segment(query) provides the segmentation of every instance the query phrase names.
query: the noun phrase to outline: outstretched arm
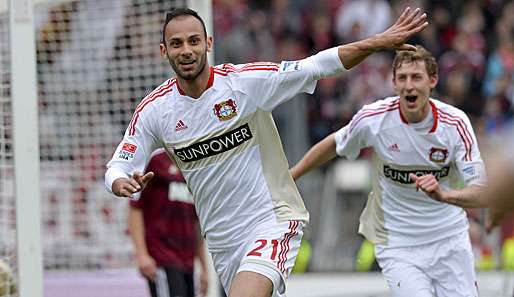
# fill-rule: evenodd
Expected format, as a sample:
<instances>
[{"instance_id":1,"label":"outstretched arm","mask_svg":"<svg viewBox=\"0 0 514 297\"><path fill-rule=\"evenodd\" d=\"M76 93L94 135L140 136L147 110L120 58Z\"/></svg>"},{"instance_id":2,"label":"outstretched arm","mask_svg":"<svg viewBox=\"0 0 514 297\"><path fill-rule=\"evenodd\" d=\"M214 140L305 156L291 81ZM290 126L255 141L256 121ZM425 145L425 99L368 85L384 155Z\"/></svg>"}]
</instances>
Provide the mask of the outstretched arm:
<instances>
[{"instance_id":1,"label":"outstretched arm","mask_svg":"<svg viewBox=\"0 0 514 297\"><path fill-rule=\"evenodd\" d=\"M349 69L358 64L374 52L382 49L403 50L415 50L415 47L404 43L413 36L428 26L427 17L425 13L422 14L419 8L413 10L407 7L393 25L385 31L363 40L340 46L338 50L339 58L346 69Z\"/></svg>"},{"instance_id":2,"label":"outstretched arm","mask_svg":"<svg viewBox=\"0 0 514 297\"><path fill-rule=\"evenodd\" d=\"M300 177L306 173L322 165L337 156L336 151L335 133L332 133L320 142L313 146L307 153L290 171L294 180L298 179Z\"/></svg>"}]
</instances>

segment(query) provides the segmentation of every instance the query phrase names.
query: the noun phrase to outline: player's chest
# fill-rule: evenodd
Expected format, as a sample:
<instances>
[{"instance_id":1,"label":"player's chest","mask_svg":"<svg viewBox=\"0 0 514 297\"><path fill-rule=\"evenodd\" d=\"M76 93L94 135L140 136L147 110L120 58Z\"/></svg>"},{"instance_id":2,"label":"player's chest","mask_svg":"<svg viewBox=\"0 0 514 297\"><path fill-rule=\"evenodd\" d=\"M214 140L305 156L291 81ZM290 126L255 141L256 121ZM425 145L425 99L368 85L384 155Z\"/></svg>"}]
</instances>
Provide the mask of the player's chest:
<instances>
[{"instance_id":1,"label":"player's chest","mask_svg":"<svg viewBox=\"0 0 514 297\"><path fill-rule=\"evenodd\" d=\"M179 99L173 107L173 112L169 112L164 115L162 120L164 123L163 138L166 143L179 143L187 140L204 138L222 131L228 131L233 128L237 128L241 121L255 113L256 107L242 94L232 90L222 90L215 92L210 92L206 94L198 99L184 98Z\"/></svg>"},{"instance_id":2,"label":"player's chest","mask_svg":"<svg viewBox=\"0 0 514 297\"><path fill-rule=\"evenodd\" d=\"M373 147L375 152L384 163L393 164L403 166L419 165L433 167L443 166L450 163L454 159L455 153L455 148L454 139L449 135L442 133L414 133L410 131L406 131L401 129L379 132L373 139Z\"/></svg>"}]
</instances>

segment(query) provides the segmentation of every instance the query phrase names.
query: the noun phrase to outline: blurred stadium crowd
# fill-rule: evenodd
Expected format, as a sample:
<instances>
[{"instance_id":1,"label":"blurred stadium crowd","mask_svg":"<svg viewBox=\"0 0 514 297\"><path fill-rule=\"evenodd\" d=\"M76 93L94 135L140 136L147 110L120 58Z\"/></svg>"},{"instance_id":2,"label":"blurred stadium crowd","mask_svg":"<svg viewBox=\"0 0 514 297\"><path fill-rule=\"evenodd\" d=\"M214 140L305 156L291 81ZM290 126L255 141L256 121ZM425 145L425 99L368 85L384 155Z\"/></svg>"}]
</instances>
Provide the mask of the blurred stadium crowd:
<instances>
[{"instance_id":1,"label":"blurred stadium crowd","mask_svg":"<svg viewBox=\"0 0 514 297\"><path fill-rule=\"evenodd\" d=\"M163 13L174 5L183 5L184 1L144 0L125 1L75 0L37 8L37 38L42 171L46 172L43 183L45 246L45 264L47 268L123 266L130 260L130 245L126 234L125 205L107 195L103 188L104 166L122 135L138 102L151 90L170 75L170 68L158 53ZM514 109L514 1L490 0L445 1L373 0L213 0L213 13L216 63L243 63L255 61L275 61L299 59L327 48L346 43L383 31L406 5L424 7L428 14L431 25L411 43L422 45L434 53L439 62L439 84L433 96L461 108L470 116L481 145L485 136L498 131L512 120ZM310 145L349 122L354 113L363 105L394 94L391 81L391 66L393 53L379 52L344 76L320 81L314 94L299 108L306 130L300 151L305 152ZM471 233L479 260L494 252L498 261L501 243L489 241L480 226L484 211L473 211ZM309 198L325 180L311 182L311 195L304 195L313 218L320 217L319 189L316 196ZM506 240L514 236L514 220L510 219L502 227L500 238ZM315 250L319 244L313 233L328 233L314 219L310 239ZM292 113L278 116L278 124L296 116ZM69 252L87 254L88 260L79 260ZM295 149L295 145L285 141L285 153ZM106 248L102 251L89 249L93 243ZM317 270L345 269L318 265ZM357 215L360 211L360 202L353 209ZM70 249L71 245L80 245L83 249ZM355 256L357 247L352 247L351 253ZM355 237L356 227L350 231ZM351 218L357 225L354 213Z\"/></svg>"}]
</instances>

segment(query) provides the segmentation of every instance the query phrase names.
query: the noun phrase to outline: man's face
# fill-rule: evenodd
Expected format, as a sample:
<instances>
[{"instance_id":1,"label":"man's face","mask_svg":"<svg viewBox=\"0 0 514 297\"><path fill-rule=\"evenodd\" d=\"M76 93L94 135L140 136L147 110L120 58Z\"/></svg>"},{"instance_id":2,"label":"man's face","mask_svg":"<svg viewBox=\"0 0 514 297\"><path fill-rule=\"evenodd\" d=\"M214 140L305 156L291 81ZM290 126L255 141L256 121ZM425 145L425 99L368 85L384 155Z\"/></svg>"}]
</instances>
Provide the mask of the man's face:
<instances>
[{"instance_id":1,"label":"man's face","mask_svg":"<svg viewBox=\"0 0 514 297\"><path fill-rule=\"evenodd\" d=\"M167 58L176 75L186 80L193 80L204 70L207 63L207 52L210 52L212 47L212 38L205 38L203 27L199 20L192 16L178 16L169 22L165 29L165 44L160 45L161 54Z\"/></svg>"},{"instance_id":2,"label":"man's face","mask_svg":"<svg viewBox=\"0 0 514 297\"><path fill-rule=\"evenodd\" d=\"M429 99L431 91L436 85L438 80L437 75L428 76L424 61L417 60L412 62L403 62L396 70L396 74L392 81L396 92L400 99L400 107L403 114L409 122L418 122L423 120L429 111Z\"/></svg>"}]
</instances>

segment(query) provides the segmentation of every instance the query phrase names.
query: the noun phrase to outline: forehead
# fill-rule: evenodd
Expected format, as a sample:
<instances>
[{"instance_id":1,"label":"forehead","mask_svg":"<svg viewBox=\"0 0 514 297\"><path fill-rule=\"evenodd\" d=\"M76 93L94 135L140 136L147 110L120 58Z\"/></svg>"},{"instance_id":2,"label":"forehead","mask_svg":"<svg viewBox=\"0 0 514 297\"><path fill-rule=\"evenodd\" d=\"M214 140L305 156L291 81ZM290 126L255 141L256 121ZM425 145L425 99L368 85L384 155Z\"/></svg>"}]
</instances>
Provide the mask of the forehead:
<instances>
[{"instance_id":1,"label":"forehead","mask_svg":"<svg viewBox=\"0 0 514 297\"><path fill-rule=\"evenodd\" d=\"M173 38L186 38L190 36L200 34L202 37L204 33L202 23L196 18L192 16L186 15L184 16L178 16L174 18L166 25L165 32L165 36L166 40Z\"/></svg>"},{"instance_id":2,"label":"forehead","mask_svg":"<svg viewBox=\"0 0 514 297\"><path fill-rule=\"evenodd\" d=\"M416 60L414 61L406 61L401 63L396 69L396 75L401 74L420 73L424 73L428 75L428 74L424 60Z\"/></svg>"}]
</instances>

